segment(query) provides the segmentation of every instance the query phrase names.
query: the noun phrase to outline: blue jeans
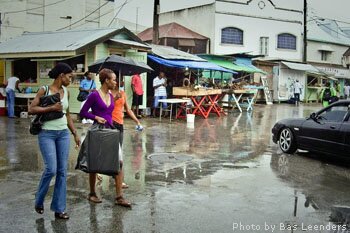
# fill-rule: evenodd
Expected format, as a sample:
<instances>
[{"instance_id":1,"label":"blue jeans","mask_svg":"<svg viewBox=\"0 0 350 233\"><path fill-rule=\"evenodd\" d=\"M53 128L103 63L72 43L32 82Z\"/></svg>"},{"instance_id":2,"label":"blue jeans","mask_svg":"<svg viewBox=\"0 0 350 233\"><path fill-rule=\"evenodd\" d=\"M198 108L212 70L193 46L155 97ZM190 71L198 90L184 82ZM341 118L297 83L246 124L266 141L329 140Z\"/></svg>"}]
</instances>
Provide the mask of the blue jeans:
<instances>
[{"instance_id":1,"label":"blue jeans","mask_svg":"<svg viewBox=\"0 0 350 233\"><path fill-rule=\"evenodd\" d=\"M7 104L8 117L12 117L16 116L14 114L15 96L15 91L11 89L6 89L7 103Z\"/></svg>"},{"instance_id":2,"label":"blue jeans","mask_svg":"<svg viewBox=\"0 0 350 233\"><path fill-rule=\"evenodd\" d=\"M167 99L167 96L154 96L154 108L158 108L159 106L159 100L162 99ZM167 108L167 103L161 103L164 105L161 107L166 108Z\"/></svg>"},{"instance_id":3,"label":"blue jeans","mask_svg":"<svg viewBox=\"0 0 350 233\"><path fill-rule=\"evenodd\" d=\"M70 135L68 129L60 130L43 130L38 134L39 145L45 166L39 185L36 195L35 206L42 207L44 206L44 200L49 188L51 179L56 176L52 200L51 205L51 210L55 212L64 212L66 208L66 188L67 168L69 151L70 141Z\"/></svg>"}]
</instances>

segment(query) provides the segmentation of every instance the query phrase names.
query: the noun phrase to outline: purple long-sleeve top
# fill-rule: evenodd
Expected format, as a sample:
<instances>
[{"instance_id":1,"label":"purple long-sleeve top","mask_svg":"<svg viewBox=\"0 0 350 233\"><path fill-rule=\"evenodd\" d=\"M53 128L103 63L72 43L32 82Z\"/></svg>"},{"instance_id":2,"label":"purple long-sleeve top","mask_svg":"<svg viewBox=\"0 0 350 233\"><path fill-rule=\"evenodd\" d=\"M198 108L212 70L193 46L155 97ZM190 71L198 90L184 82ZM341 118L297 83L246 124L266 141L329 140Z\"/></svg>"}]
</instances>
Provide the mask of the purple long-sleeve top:
<instances>
[{"instance_id":1,"label":"purple long-sleeve top","mask_svg":"<svg viewBox=\"0 0 350 233\"><path fill-rule=\"evenodd\" d=\"M112 94L109 94L111 99L110 103L111 103L108 107L102 99L98 91L93 91L88 97L80 112L80 117L95 120L95 116L98 116L103 118L107 121L104 125L109 128L113 126L112 115L112 114L114 107L114 103ZM90 107L91 108L91 112L89 112Z\"/></svg>"}]
</instances>

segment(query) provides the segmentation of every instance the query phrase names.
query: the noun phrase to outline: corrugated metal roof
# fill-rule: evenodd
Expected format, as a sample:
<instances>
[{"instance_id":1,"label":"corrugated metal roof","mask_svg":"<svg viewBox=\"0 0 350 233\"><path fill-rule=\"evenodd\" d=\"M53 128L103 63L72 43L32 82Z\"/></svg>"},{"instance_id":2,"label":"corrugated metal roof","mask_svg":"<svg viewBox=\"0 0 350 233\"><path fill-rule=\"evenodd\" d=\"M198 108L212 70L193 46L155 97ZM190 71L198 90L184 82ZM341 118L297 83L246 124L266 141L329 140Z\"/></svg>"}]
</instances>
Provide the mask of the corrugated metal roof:
<instances>
[{"instance_id":1,"label":"corrugated metal roof","mask_svg":"<svg viewBox=\"0 0 350 233\"><path fill-rule=\"evenodd\" d=\"M321 72L318 69L313 66L309 64L295 63L282 61L281 63L288 67L288 68L296 70L311 72L315 72L316 73Z\"/></svg>"},{"instance_id":2,"label":"corrugated metal roof","mask_svg":"<svg viewBox=\"0 0 350 233\"><path fill-rule=\"evenodd\" d=\"M179 24L175 23L170 23L163 25L159 26L159 38L171 38L192 39L196 39L207 40L208 38L185 27ZM138 34L142 41L151 41L153 37L153 28L149 28L144 31Z\"/></svg>"},{"instance_id":3,"label":"corrugated metal roof","mask_svg":"<svg viewBox=\"0 0 350 233\"><path fill-rule=\"evenodd\" d=\"M134 41L127 40L123 39L110 39L110 41L120 44L128 45L133 46L149 49L151 49L151 47L147 45Z\"/></svg>"},{"instance_id":4,"label":"corrugated metal roof","mask_svg":"<svg viewBox=\"0 0 350 233\"><path fill-rule=\"evenodd\" d=\"M168 59L183 60L202 61L207 61L195 55L184 52L176 49L172 47L167 46L155 45L151 44L152 52L154 54L163 58Z\"/></svg>"},{"instance_id":5,"label":"corrugated metal roof","mask_svg":"<svg viewBox=\"0 0 350 233\"><path fill-rule=\"evenodd\" d=\"M95 41L111 34L114 32L118 31L118 29L88 29L86 30L74 30L51 32L25 33L21 36L12 39L8 41L4 42L0 44L0 54L21 53L34 53L47 52L70 51L74 51L87 45Z\"/></svg>"},{"instance_id":6,"label":"corrugated metal roof","mask_svg":"<svg viewBox=\"0 0 350 233\"><path fill-rule=\"evenodd\" d=\"M314 21L312 21L308 23L308 28L307 39L309 40L321 42L328 43L343 45L350 46L350 37L347 37L347 35L339 29L339 30L338 34L334 29L329 27L329 30L333 33L331 34L322 29L322 25L319 24L321 23ZM324 25L323 27L328 27L328 26Z\"/></svg>"}]
</instances>

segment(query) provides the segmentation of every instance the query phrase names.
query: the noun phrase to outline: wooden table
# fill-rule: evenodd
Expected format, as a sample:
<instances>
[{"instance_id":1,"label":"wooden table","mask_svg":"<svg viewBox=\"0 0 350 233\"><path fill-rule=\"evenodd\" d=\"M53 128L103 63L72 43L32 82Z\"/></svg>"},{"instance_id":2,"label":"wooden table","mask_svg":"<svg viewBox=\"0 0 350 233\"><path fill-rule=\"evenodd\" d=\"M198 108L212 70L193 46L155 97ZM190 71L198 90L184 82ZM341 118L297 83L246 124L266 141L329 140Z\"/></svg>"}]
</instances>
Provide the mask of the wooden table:
<instances>
[{"instance_id":1,"label":"wooden table","mask_svg":"<svg viewBox=\"0 0 350 233\"><path fill-rule=\"evenodd\" d=\"M253 110L253 105L255 97L257 93L257 89L241 89L239 90L234 90L226 92L227 95L229 95L229 99L228 98L229 107L232 103L232 108L236 107L238 108L241 113L242 111L242 107L245 106L247 111L252 110ZM231 99L233 99L233 101L229 100Z\"/></svg>"},{"instance_id":2,"label":"wooden table","mask_svg":"<svg viewBox=\"0 0 350 233\"><path fill-rule=\"evenodd\" d=\"M191 100L189 99L172 98L170 99L160 99L159 102L162 103L166 103L170 104L170 123L172 119L172 114L173 104L186 104ZM160 106L160 113L159 120L161 121L162 114L163 108L163 104L160 104L161 108ZM177 117L177 107L175 108L176 110L176 119Z\"/></svg>"},{"instance_id":3,"label":"wooden table","mask_svg":"<svg viewBox=\"0 0 350 233\"><path fill-rule=\"evenodd\" d=\"M224 114L221 108L218 104L218 101L221 96L223 90L219 89L206 89L202 88L195 90L189 89L191 88L181 87L173 87L173 95L176 96L182 97L186 97L190 98L194 105L192 111L193 109L192 114L199 115L207 119L210 113L214 113L219 117L223 114ZM183 110L181 108L176 117L180 117L181 113Z\"/></svg>"}]
</instances>

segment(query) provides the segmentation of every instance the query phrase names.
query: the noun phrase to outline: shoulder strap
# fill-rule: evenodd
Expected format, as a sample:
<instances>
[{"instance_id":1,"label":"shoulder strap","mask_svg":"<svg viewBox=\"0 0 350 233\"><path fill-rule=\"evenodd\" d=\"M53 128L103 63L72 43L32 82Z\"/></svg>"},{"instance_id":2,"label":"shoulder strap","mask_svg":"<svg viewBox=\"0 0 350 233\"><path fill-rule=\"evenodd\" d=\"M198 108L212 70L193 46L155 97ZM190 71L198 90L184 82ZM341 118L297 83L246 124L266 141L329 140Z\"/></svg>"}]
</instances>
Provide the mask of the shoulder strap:
<instances>
[{"instance_id":1,"label":"shoulder strap","mask_svg":"<svg viewBox=\"0 0 350 233\"><path fill-rule=\"evenodd\" d=\"M48 95L49 93L49 86L47 84L45 87L45 95Z\"/></svg>"},{"instance_id":2,"label":"shoulder strap","mask_svg":"<svg viewBox=\"0 0 350 233\"><path fill-rule=\"evenodd\" d=\"M90 86L89 90L92 89L93 83L94 85L94 80L92 80L92 82Z\"/></svg>"}]
</instances>

